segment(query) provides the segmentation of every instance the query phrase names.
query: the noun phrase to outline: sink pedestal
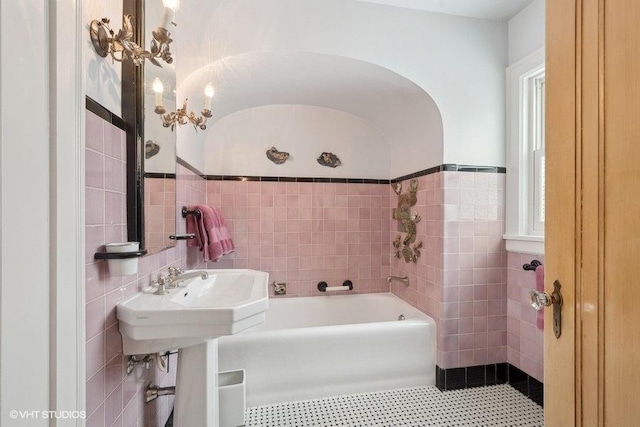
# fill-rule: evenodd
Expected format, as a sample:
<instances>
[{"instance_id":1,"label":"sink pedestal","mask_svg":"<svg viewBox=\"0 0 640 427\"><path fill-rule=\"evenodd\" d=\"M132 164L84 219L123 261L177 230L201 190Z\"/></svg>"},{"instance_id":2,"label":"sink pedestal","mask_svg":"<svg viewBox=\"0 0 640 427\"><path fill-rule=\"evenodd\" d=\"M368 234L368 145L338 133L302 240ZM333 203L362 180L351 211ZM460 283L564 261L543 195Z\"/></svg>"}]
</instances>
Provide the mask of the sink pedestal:
<instances>
[{"instance_id":1,"label":"sink pedestal","mask_svg":"<svg viewBox=\"0 0 640 427\"><path fill-rule=\"evenodd\" d=\"M119 328L123 338L123 355L156 353L178 348L178 361L174 418L176 427L219 427L217 340L213 337L235 334L263 322L269 301L268 286L269 273L245 269L222 269L185 272L184 277L195 276L163 295L156 295L153 289L147 289L118 304L117 313Z\"/></svg>"},{"instance_id":2,"label":"sink pedestal","mask_svg":"<svg viewBox=\"0 0 640 427\"><path fill-rule=\"evenodd\" d=\"M213 339L197 345L179 349L178 354L178 364L176 380L176 388L174 414L174 422L176 427L219 427L218 372L218 362L217 358L218 340Z\"/></svg>"}]
</instances>

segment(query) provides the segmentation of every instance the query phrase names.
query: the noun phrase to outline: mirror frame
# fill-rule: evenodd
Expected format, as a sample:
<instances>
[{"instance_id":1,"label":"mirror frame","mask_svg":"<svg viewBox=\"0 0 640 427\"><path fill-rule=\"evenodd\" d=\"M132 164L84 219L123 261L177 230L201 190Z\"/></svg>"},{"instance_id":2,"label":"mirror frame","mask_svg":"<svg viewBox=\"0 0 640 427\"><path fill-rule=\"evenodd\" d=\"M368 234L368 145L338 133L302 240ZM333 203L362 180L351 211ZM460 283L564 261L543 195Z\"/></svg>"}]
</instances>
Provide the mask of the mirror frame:
<instances>
[{"instance_id":1,"label":"mirror frame","mask_svg":"<svg viewBox=\"0 0 640 427\"><path fill-rule=\"evenodd\" d=\"M142 139L144 112L141 107L144 101L144 91L143 80L145 63L136 67L132 61L123 61L122 66L122 115L126 125L126 138L127 182L126 186L127 194L127 237L129 241L140 241L140 249L146 249L144 229L144 211L143 162L144 157ZM142 0L123 0L123 13L135 16L134 35L134 40L142 40L144 32L144 25L139 25L140 22L144 23L144 5Z\"/></svg>"},{"instance_id":2,"label":"mirror frame","mask_svg":"<svg viewBox=\"0 0 640 427\"><path fill-rule=\"evenodd\" d=\"M121 95L122 117L125 123L126 141L126 168L127 240L140 242L140 250L149 250L149 244L145 237L145 230L144 181L145 177L144 158L145 82L144 78L147 62L143 61L141 65L135 66L131 60L122 61L122 91ZM145 0L123 0L123 14L134 16L134 40L140 41L145 39ZM156 249L154 253L170 248L175 247L175 243Z\"/></svg>"}]
</instances>

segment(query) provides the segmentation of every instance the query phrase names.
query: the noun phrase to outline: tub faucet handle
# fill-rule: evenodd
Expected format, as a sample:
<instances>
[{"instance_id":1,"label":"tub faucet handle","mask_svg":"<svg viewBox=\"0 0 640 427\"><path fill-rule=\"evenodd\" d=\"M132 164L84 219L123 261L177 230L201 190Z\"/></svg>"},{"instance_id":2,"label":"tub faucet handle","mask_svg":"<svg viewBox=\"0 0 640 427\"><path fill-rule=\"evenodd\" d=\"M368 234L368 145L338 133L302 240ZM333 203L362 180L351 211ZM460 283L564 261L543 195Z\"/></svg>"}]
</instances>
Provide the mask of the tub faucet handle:
<instances>
[{"instance_id":1,"label":"tub faucet handle","mask_svg":"<svg viewBox=\"0 0 640 427\"><path fill-rule=\"evenodd\" d=\"M273 283L274 289L274 293L277 295L285 295L286 293L286 283L284 282L278 282L274 281Z\"/></svg>"}]
</instances>

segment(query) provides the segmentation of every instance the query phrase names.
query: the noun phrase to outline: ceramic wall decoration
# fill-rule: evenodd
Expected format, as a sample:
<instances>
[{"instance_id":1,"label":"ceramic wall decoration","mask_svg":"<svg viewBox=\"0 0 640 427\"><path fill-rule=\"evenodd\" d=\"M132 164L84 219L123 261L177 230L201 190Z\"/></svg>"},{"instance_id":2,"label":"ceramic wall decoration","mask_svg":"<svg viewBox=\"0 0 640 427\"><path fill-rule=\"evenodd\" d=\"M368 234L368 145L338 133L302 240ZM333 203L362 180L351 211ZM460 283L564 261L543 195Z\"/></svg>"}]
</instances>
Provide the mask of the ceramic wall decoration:
<instances>
[{"instance_id":1,"label":"ceramic wall decoration","mask_svg":"<svg viewBox=\"0 0 640 427\"><path fill-rule=\"evenodd\" d=\"M156 143L151 140L146 141L144 148L145 158L145 159L149 159L157 154L160 150L160 146Z\"/></svg>"},{"instance_id":2,"label":"ceramic wall decoration","mask_svg":"<svg viewBox=\"0 0 640 427\"><path fill-rule=\"evenodd\" d=\"M269 160L278 165L285 163L288 159L289 159L290 155L288 152L284 152L278 151L276 147L272 146L269 150L266 151L266 155Z\"/></svg>"},{"instance_id":3,"label":"ceramic wall decoration","mask_svg":"<svg viewBox=\"0 0 640 427\"><path fill-rule=\"evenodd\" d=\"M334 168L341 165L341 161L340 160L335 154L328 152L323 152L317 159L318 163L324 166Z\"/></svg>"},{"instance_id":4,"label":"ceramic wall decoration","mask_svg":"<svg viewBox=\"0 0 640 427\"><path fill-rule=\"evenodd\" d=\"M395 256L398 258L404 258L405 262L412 262L417 263L417 260L420 256L420 250L422 247L422 242L416 242L417 229L416 224L420 222L421 218L416 212L412 214L410 208L416 205L417 201L418 180L412 179L410 183L409 191L401 195L402 185L398 183L391 184L394 191L399 196L397 207L393 211L393 219L398 220L398 230L407 234L403 237L399 234L392 243L395 250Z\"/></svg>"}]
</instances>

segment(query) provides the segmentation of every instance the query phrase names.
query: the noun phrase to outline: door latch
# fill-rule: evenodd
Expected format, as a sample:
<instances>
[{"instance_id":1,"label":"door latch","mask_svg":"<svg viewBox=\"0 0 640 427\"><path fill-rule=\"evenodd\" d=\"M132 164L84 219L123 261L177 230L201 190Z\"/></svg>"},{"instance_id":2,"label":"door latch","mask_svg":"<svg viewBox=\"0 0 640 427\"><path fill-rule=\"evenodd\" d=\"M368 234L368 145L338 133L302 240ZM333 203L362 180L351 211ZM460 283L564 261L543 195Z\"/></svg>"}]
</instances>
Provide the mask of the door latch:
<instances>
[{"instance_id":1,"label":"door latch","mask_svg":"<svg viewBox=\"0 0 640 427\"><path fill-rule=\"evenodd\" d=\"M529 291L530 298L530 302L533 308L538 311L542 310L545 307L553 305L553 327L554 333L557 339L561 334L561 310L563 303L562 295L560 291L561 285L557 279L554 283L554 290L551 295L545 292L541 292L533 290Z\"/></svg>"}]
</instances>

